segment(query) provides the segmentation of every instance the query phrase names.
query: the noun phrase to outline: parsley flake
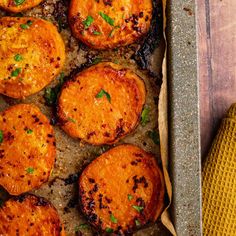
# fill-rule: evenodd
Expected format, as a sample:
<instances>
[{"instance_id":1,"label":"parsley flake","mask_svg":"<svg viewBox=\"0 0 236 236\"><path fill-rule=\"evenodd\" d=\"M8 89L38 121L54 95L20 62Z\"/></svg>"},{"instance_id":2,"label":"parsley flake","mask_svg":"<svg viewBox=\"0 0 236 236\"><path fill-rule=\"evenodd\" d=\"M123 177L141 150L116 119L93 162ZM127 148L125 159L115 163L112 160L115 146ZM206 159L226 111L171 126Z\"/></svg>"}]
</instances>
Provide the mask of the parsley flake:
<instances>
[{"instance_id":1,"label":"parsley flake","mask_svg":"<svg viewBox=\"0 0 236 236\"><path fill-rule=\"evenodd\" d=\"M130 194L128 194L128 199L130 202L133 198L134 197Z\"/></svg>"},{"instance_id":2,"label":"parsley flake","mask_svg":"<svg viewBox=\"0 0 236 236\"><path fill-rule=\"evenodd\" d=\"M18 54L17 53L14 57L14 60L18 62L22 60L23 59L22 55Z\"/></svg>"},{"instance_id":3,"label":"parsley flake","mask_svg":"<svg viewBox=\"0 0 236 236\"><path fill-rule=\"evenodd\" d=\"M27 134L32 134L33 132L33 130L29 129L26 130Z\"/></svg>"},{"instance_id":4,"label":"parsley flake","mask_svg":"<svg viewBox=\"0 0 236 236\"><path fill-rule=\"evenodd\" d=\"M109 93L102 89L101 90L96 96L96 98L103 98L101 97L106 96L107 100L111 103L111 97Z\"/></svg>"},{"instance_id":5,"label":"parsley flake","mask_svg":"<svg viewBox=\"0 0 236 236\"><path fill-rule=\"evenodd\" d=\"M4 142L3 141L3 132L4 131L0 130L0 143Z\"/></svg>"},{"instance_id":6,"label":"parsley flake","mask_svg":"<svg viewBox=\"0 0 236 236\"><path fill-rule=\"evenodd\" d=\"M58 78L59 82L54 88L46 88L44 92L44 98L46 102L47 105L50 106L54 105L56 103L57 97L58 94L61 88L64 81L64 77L65 77L64 73L62 72Z\"/></svg>"},{"instance_id":7,"label":"parsley flake","mask_svg":"<svg viewBox=\"0 0 236 236\"><path fill-rule=\"evenodd\" d=\"M72 118L68 117L68 121L73 122L71 123L76 123L76 121Z\"/></svg>"},{"instance_id":8,"label":"parsley flake","mask_svg":"<svg viewBox=\"0 0 236 236\"><path fill-rule=\"evenodd\" d=\"M101 35L101 32L97 31L93 31L93 34L96 35Z\"/></svg>"},{"instance_id":9,"label":"parsley flake","mask_svg":"<svg viewBox=\"0 0 236 236\"><path fill-rule=\"evenodd\" d=\"M11 77L17 77L21 72L21 68L17 68L11 72Z\"/></svg>"},{"instance_id":10,"label":"parsley flake","mask_svg":"<svg viewBox=\"0 0 236 236\"><path fill-rule=\"evenodd\" d=\"M107 233L113 233L113 229L107 227L105 230Z\"/></svg>"},{"instance_id":11,"label":"parsley flake","mask_svg":"<svg viewBox=\"0 0 236 236\"><path fill-rule=\"evenodd\" d=\"M138 228L141 224L139 221L140 220L135 220L135 223Z\"/></svg>"},{"instance_id":12,"label":"parsley flake","mask_svg":"<svg viewBox=\"0 0 236 236\"><path fill-rule=\"evenodd\" d=\"M144 126L151 120L149 118L150 108L147 107L143 109L141 116L141 122L142 126Z\"/></svg>"},{"instance_id":13,"label":"parsley flake","mask_svg":"<svg viewBox=\"0 0 236 236\"><path fill-rule=\"evenodd\" d=\"M20 27L23 29L29 29L30 27L33 23L31 20L28 20L25 24L21 24Z\"/></svg>"},{"instance_id":14,"label":"parsley flake","mask_svg":"<svg viewBox=\"0 0 236 236\"><path fill-rule=\"evenodd\" d=\"M117 224L118 221L117 220L113 214L111 214L110 217L111 222Z\"/></svg>"},{"instance_id":15,"label":"parsley flake","mask_svg":"<svg viewBox=\"0 0 236 236\"><path fill-rule=\"evenodd\" d=\"M29 174L33 174L34 172L34 168L32 167L30 167L26 169L26 172Z\"/></svg>"},{"instance_id":16,"label":"parsley flake","mask_svg":"<svg viewBox=\"0 0 236 236\"><path fill-rule=\"evenodd\" d=\"M92 16L88 16L84 22L83 20L83 24L85 27L85 29L88 29L90 25L94 22L94 18Z\"/></svg>"},{"instance_id":17,"label":"parsley flake","mask_svg":"<svg viewBox=\"0 0 236 236\"><path fill-rule=\"evenodd\" d=\"M140 213L144 208L144 207L137 206L133 205L132 207L137 211Z\"/></svg>"},{"instance_id":18,"label":"parsley flake","mask_svg":"<svg viewBox=\"0 0 236 236\"><path fill-rule=\"evenodd\" d=\"M104 13L103 12L99 12L99 14L106 22L112 26L114 26L114 20Z\"/></svg>"},{"instance_id":19,"label":"parsley flake","mask_svg":"<svg viewBox=\"0 0 236 236\"><path fill-rule=\"evenodd\" d=\"M19 6L20 5L24 3L26 1L24 0L14 0L15 5Z\"/></svg>"},{"instance_id":20,"label":"parsley flake","mask_svg":"<svg viewBox=\"0 0 236 236\"><path fill-rule=\"evenodd\" d=\"M95 65L101 62L102 60L103 59L98 57L94 59L92 63L92 65Z\"/></svg>"}]
</instances>

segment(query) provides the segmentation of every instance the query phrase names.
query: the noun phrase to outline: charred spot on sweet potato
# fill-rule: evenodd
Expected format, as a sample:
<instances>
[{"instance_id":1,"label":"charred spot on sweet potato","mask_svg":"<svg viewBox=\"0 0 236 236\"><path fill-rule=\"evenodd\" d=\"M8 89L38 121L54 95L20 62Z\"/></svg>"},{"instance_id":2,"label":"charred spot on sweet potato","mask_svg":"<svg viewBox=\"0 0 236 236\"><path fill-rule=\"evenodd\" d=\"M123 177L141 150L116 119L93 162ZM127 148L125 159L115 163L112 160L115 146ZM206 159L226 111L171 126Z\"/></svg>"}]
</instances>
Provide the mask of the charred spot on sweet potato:
<instances>
[{"instance_id":1,"label":"charred spot on sweet potato","mask_svg":"<svg viewBox=\"0 0 236 236\"><path fill-rule=\"evenodd\" d=\"M154 156L133 145L120 145L106 152L96 159L89 165L85 169L82 173L78 181L79 189L79 198L81 209L90 224L91 224L100 232L106 232L106 228L119 235L132 234L134 231L150 222L154 222L161 213L164 202L164 182L162 172L158 167L156 162ZM138 159L134 153L143 158L140 158L137 166L130 164ZM153 165L147 165L150 161ZM126 169L122 168L126 164ZM131 177L129 182L130 175Z\"/></svg>"}]
</instances>

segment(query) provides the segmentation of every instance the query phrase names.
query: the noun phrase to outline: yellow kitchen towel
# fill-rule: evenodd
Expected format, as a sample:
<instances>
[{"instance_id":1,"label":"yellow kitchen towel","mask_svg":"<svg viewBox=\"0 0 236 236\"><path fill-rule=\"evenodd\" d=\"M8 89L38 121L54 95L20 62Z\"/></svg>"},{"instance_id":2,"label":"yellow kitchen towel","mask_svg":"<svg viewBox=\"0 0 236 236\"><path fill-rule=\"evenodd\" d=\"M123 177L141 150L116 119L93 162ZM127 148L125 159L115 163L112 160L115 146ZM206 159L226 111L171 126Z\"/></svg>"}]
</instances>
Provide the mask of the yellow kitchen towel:
<instances>
[{"instance_id":1,"label":"yellow kitchen towel","mask_svg":"<svg viewBox=\"0 0 236 236\"><path fill-rule=\"evenodd\" d=\"M202 183L203 201L203 232L204 236L236 236L236 104L233 104L228 111L226 118L223 119L222 123L205 163L203 167Z\"/></svg>"}]
</instances>

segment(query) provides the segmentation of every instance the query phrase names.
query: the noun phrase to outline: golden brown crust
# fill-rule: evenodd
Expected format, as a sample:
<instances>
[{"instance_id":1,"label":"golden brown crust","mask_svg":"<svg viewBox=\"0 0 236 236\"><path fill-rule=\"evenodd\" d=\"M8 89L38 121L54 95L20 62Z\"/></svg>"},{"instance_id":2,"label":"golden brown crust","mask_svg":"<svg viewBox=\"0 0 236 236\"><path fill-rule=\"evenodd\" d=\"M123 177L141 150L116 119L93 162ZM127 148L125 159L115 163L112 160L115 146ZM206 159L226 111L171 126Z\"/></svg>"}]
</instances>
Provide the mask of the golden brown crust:
<instances>
[{"instance_id":1,"label":"golden brown crust","mask_svg":"<svg viewBox=\"0 0 236 236\"><path fill-rule=\"evenodd\" d=\"M109 144L119 141L118 140L134 130L138 123L143 106L145 102L145 97L146 93L144 83L140 77L130 70L122 67L113 63L100 63L82 72L73 79L65 83L58 100L58 116L62 124L62 128L71 136L75 138L79 138L94 145Z\"/></svg>"},{"instance_id":2,"label":"golden brown crust","mask_svg":"<svg viewBox=\"0 0 236 236\"><path fill-rule=\"evenodd\" d=\"M26 0L22 1L16 0L0 0L0 8L1 8L7 11L16 13L32 8L36 6L42 2L42 0Z\"/></svg>"},{"instance_id":3,"label":"golden brown crust","mask_svg":"<svg viewBox=\"0 0 236 236\"><path fill-rule=\"evenodd\" d=\"M61 230L61 224L59 216L55 207L50 204L46 199L32 195L27 195L19 197L10 199L0 208L0 235L11 235L46 236L60 236Z\"/></svg>"},{"instance_id":4,"label":"golden brown crust","mask_svg":"<svg viewBox=\"0 0 236 236\"><path fill-rule=\"evenodd\" d=\"M152 0L118 0L120 1L108 0L92 1L88 0L80 1L76 0L72 0L70 4L69 15L69 21L73 34L83 42L89 46L98 49L105 49L128 45L134 42L148 32L150 26L152 15Z\"/></svg>"},{"instance_id":5,"label":"golden brown crust","mask_svg":"<svg viewBox=\"0 0 236 236\"><path fill-rule=\"evenodd\" d=\"M158 217L162 211L164 198L164 182L162 174L156 163L154 156L133 145L120 145L108 151L93 161L82 173L79 180L79 193L82 212L84 213L88 220L96 229L104 231L113 231L118 234L118 232L123 233L131 232L144 225L150 222L154 222Z\"/></svg>"},{"instance_id":6,"label":"golden brown crust","mask_svg":"<svg viewBox=\"0 0 236 236\"><path fill-rule=\"evenodd\" d=\"M15 18L17 17L2 17L0 20L0 93L15 98L23 98L39 91L52 81L59 73L64 65L65 57L65 47L62 39L55 26L49 22L41 19L29 17Z\"/></svg>"},{"instance_id":7,"label":"golden brown crust","mask_svg":"<svg viewBox=\"0 0 236 236\"><path fill-rule=\"evenodd\" d=\"M18 195L38 187L42 184L47 181L49 177L54 164L56 152L54 132L53 129L48 120L40 111L36 106L32 105L21 104L19 105L13 106L6 110L0 113L0 141L1 139L0 148L0 185L4 187L11 195Z\"/></svg>"}]
</instances>

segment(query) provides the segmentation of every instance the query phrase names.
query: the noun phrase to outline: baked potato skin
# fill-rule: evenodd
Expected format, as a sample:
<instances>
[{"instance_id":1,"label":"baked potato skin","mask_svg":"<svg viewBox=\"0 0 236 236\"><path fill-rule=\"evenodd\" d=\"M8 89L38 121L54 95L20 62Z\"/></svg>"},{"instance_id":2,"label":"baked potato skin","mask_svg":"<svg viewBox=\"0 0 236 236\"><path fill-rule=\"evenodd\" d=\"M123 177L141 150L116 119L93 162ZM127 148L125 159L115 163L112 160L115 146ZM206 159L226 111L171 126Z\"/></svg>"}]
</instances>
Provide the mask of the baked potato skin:
<instances>
[{"instance_id":1,"label":"baked potato skin","mask_svg":"<svg viewBox=\"0 0 236 236\"><path fill-rule=\"evenodd\" d=\"M65 59L65 47L62 39L55 26L49 22L41 19L29 17L23 17L19 18L13 17L2 17L0 20L0 93L13 98L24 98L41 90L57 76L63 67Z\"/></svg>"},{"instance_id":2,"label":"baked potato skin","mask_svg":"<svg viewBox=\"0 0 236 236\"><path fill-rule=\"evenodd\" d=\"M43 0L26 0L21 3L20 2L16 0L0 0L0 8L1 8L7 11L15 13L19 13L20 12L34 7L40 4ZM18 3L19 2L19 5Z\"/></svg>"},{"instance_id":3,"label":"baked potato skin","mask_svg":"<svg viewBox=\"0 0 236 236\"><path fill-rule=\"evenodd\" d=\"M69 22L74 36L90 47L97 49L108 49L131 44L143 36L145 36L149 29L152 17L152 0L121 0L117 1L111 0L101 0L97 1L83 0L85 1L72 0L70 4L69 13Z\"/></svg>"},{"instance_id":4,"label":"baked potato skin","mask_svg":"<svg viewBox=\"0 0 236 236\"><path fill-rule=\"evenodd\" d=\"M112 231L117 234L121 235L131 233L140 227L156 220L160 214L163 208L164 194L164 182L162 174L155 160L154 156L135 146L126 144L116 147L108 151L90 163L82 173L78 182L79 188L79 193L81 209L90 223L99 231Z\"/></svg>"},{"instance_id":5,"label":"baked potato skin","mask_svg":"<svg viewBox=\"0 0 236 236\"><path fill-rule=\"evenodd\" d=\"M31 195L27 195L13 198L5 202L5 203L0 210L0 235L7 235L11 236L15 235L40 236L58 236L62 235L62 229L60 219L56 209L45 199L40 197L35 196L30 194Z\"/></svg>"},{"instance_id":6,"label":"baked potato skin","mask_svg":"<svg viewBox=\"0 0 236 236\"><path fill-rule=\"evenodd\" d=\"M72 137L81 139L86 142L94 145L111 144L116 142L123 137L134 130L138 124L146 96L146 91L144 83L142 79L132 71L114 63L105 62L107 63L100 63L85 70L69 81L65 83L61 91L58 101L58 116L63 130ZM100 93L104 91L104 95Z\"/></svg>"},{"instance_id":7,"label":"baked potato skin","mask_svg":"<svg viewBox=\"0 0 236 236\"><path fill-rule=\"evenodd\" d=\"M6 189L11 195L20 195L20 194L31 190L40 186L48 180L55 161L56 152L54 132L53 129L48 120L40 111L36 106L32 105L21 104L13 106L6 110L0 113L0 131L1 135L0 152L0 185Z\"/></svg>"}]
</instances>

